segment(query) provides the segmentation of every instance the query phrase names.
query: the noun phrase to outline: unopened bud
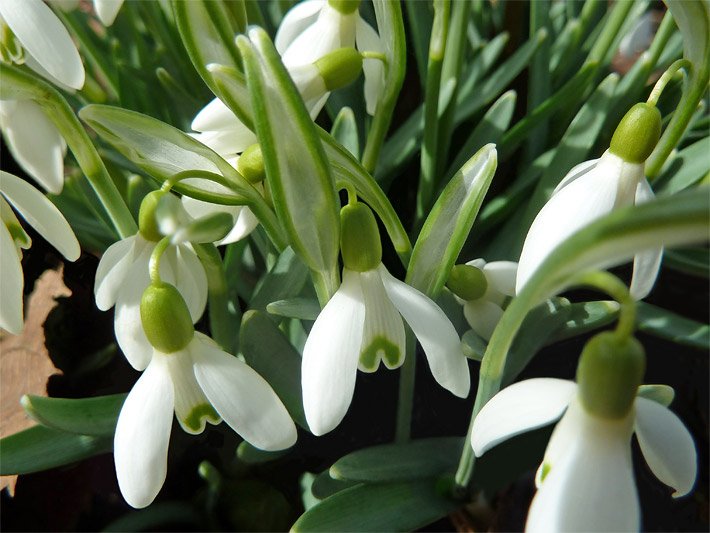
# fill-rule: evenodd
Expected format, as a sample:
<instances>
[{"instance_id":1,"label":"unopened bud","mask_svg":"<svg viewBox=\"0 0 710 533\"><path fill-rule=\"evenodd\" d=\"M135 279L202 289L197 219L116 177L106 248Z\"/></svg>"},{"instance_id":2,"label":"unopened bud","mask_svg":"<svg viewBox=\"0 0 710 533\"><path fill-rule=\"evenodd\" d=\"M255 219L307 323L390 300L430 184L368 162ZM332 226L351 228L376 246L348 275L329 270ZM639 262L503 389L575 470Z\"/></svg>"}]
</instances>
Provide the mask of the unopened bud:
<instances>
[{"instance_id":1,"label":"unopened bud","mask_svg":"<svg viewBox=\"0 0 710 533\"><path fill-rule=\"evenodd\" d=\"M464 300L471 301L479 299L486 293L488 286L487 280L482 270L472 265L460 264L453 267L447 281L447 287L459 297Z\"/></svg>"}]
</instances>

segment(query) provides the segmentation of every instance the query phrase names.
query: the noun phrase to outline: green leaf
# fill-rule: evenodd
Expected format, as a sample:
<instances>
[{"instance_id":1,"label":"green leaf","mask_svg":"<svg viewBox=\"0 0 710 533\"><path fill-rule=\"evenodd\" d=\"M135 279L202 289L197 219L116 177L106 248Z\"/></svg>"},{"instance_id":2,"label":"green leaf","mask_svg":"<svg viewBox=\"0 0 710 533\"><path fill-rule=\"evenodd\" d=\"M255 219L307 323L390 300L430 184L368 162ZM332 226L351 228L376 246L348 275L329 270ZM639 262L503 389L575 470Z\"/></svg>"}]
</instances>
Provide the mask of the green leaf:
<instances>
[{"instance_id":1,"label":"green leaf","mask_svg":"<svg viewBox=\"0 0 710 533\"><path fill-rule=\"evenodd\" d=\"M267 380L284 404L294 421L304 429L308 429L303 409L301 383L301 359L300 355L269 316L259 311L249 311L244 314L240 335L241 351L249 365L263 377Z\"/></svg>"},{"instance_id":2,"label":"green leaf","mask_svg":"<svg viewBox=\"0 0 710 533\"><path fill-rule=\"evenodd\" d=\"M359 158L359 148L358 129L354 114L351 108L347 107L342 107L333 123L331 134L336 141L337 141L352 154L355 158Z\"/></svg>"},{"instance_id":3,"label":"green leaf","mask_svg":"<svg viewBox=\"0 0 710 533\"><path fill-rule=\"evenodd\" d=\"M619 308L619 304L614 301L590 301L571 304L567 312L566 323L553 332L547 343L550 344L581 335L609 324L616 318Z\"/></svg>"},{"instance_id":4,"label":"green leaf","mask_svg":"<svg viewBox=\"0 0 710 533\"><path fill-rule=\"evenodd\" d=\"M639 301L637 309L637 327L643 332L681 344L702 350L706 352L710 350L710 326L685 318L670 311Z\"/></svg>"},{"instance_id":5,"label":"green leaf","mask_svg":"<svg viewBox=\"0 0 710 533\"><path fill-rule=\"evenodd\" d=\"M237 448L237 457L246 464L254 465L269 462L280 458L287 454L290 450L267 451L257 448L245 441L243 441Z\"/></svg>"},{"instance_id":6,"label":"green leaf","mask_svg":"<svg viewBox=\"0 0 710 533\"><path fill-rule=\"evenodd\" d=\"M710 250L707 248L694 248L690 249L685 249L665 251L663 259L663 264L679 271L699 277L709 278L710 274Z\"/></svg>"},{"instance_id":7,"label":"green leaf","mask_svg":"<svg viewBox=\"0 0 710 533\"><path fill-rule=\"evenodd\" d=\"M680 151L677 155L670 163L658 179L662 184L660 190L666 194L674 194L691 186L698 182L703 176L710 172L710 160L707 156L710 152L710 138L705 137Z\"/></svg>"},{"instance_id":8,"label":"green leaf","mask_svg":"<svg viewBox=\"0 0 710 533\"><path fill-rule=\"evenodd\" d=\"M315 299L303 298L289 298L291 299L280 300L269 303L266 307L267 312L271 314L283 317L314 321L317 317L321 309L319 304Z\"/></svg>"},{"instance_id":9,"label":"green leaf","mask_svg":"<svg viewBox=\"0 0 710 533\"><path fill-rule=\"evenodd\" d=\"M392 484L360 485L339 492L317 504L301 516L292 527L291 531L412 531L427 525L457 508L460 504L442 496L437 492L433 480Z\"/></svg>"},{"instance_id":10,"label":"green leaf","mask_svg":"<svg viewBox=\"0 0 710 533\"><path fill-rule=\"evenodd\" d=\"M454 471L458 462L458 456L464 440L460 437L441 437L412 441L405 444L386 444L355 451L337 460L330 468L330 476L335 479L373 483L399 481L407 481L437 477L445 473Z\"/></svg>"},{"instance_id":11,"label":"green leaf","mask_svg":"<svg viewBox=\"0 0 710 533\"><path fill-rule=\"evenodd\" d=\"M76 462L95 455L108 452L112 449L113 439L106 436L102 437L76 434L57 430L38 425L7 437L0 439L0 475L23 474L42 471Z\"/></svg>"},{"instance_id":12,"label":"green leaf","mask_svg":"<svg viewBox=\"0 0 710 533\"><path fill-rule=\"evenodd\" d=\"M118 416L127 394L116 394L114 395L77 399L52 398L30 395L26 395L21 398L21 403L27 415L41 424L50 428L77 434L97 436L113 436Z\"/></svg>"},{"instance_id":13,"label":"green leaf","mask_svg":"<svg viewBox=\"0 0 710 533\"><path fill-rule=\"evenodd\" d=\"M169 529L168 525L186 527L189 523L199 530L202 519L194 509L182 501L162 501L151 504L148 508L132 511L111 522L101 531L108 532L127 532L152 531L164 529Z\"/></svg>"},{"instance_id":14,"label":"green leaf","mask_svg":"<svg viewBox=\"0 0 710 533\"><path fill-rule=\"evenodd\" d=\"M494 145L487 145L477 152L450 181L435 204L425 222L413 251L407 274L407 283L432 297L436 297L444 285L467 237L496 170L497 157Z\"/></svg>"},{"instance_id":15,"label":"green leaf","mask_svg":"<svg viewBox=\"0 0 710 533\"><path fill-rule=\"evenodd\" d=\"M276 212L285 229L294 250L315 274L316 287L322 304L336 291L338 282L339 222L338 201L328 163L316 129L302 99L267 34L259 28L249 30L249 38L238 36L238 46L243 58L254 114L255 125L264 158L267 178ZM303 201L304 194L308 194L308 202Z\"/></svg>"},{"instance_id":16,"label":"green leaf","mask_svg":"<svg viewBox=\"0 0 710 533\"><path fill-rule=\"evenodd\" d=\"M336 493L351 487L363 484L357 482L333 479L329 474L329 470L325 470L316 476L311 486L311 491L314 497L319 500L323 500L331 496Z\"/></svg>"},{"instance_id":17,"label":"green leaf","mask_svg":"<svg viewBox=\"0 0 710 533\"><path fill-rule=\"evenodd\" d=\"M254 294L249 302L249 308L264 311L270 303L296 296L301 292L308 275L308 269L291 248L287 248L281 253L276 262L255 288Z\"/></svg>"}]
</instances>

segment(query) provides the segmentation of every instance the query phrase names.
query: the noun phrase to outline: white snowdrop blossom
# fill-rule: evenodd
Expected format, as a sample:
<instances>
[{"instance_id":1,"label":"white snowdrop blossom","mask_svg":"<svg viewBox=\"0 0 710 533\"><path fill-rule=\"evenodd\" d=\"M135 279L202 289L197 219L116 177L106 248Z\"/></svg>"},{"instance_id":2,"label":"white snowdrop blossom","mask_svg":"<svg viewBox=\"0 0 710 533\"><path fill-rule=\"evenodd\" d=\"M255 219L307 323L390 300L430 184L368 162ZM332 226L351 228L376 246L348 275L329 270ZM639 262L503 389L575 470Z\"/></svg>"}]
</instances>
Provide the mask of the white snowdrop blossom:
<instances>
[{"instance_id":1,"label":"white snowdrop blossom","mask_svg":"<svg viewBox=\"0 0 710 533\"><path fill-rule=\"evenodd\" d=\"M494 261L488 263L481 258L466 262L466 266L476 268L482 275L482 286L472 294L467 294L466 288L462 288L459 295L454 289L455 298L463 305L464 315L468 323L475 333L485 340L489 340L503 313L506 300L515 295L515 282L517 270L517 263L508 261ZM448 285L453 288L450 280Z\"/></svg>"},{"instance_id":2,"label":"white snowdrop blossom","mask_svg":"<svg viewBox=\"0 0 710 533\"><path fill-rule=\"evenodd\" d=\"M105 311L115 306L114 329L118 344L132 366L138 370L144 370L151 360L152 348L146 337L141 324L140 311L141 296L150 283L149 268L150 257L163 234L143 227L134 235L120 240L109 247L102 256L96 274L94 289L97 308ZM207 304L207 279L205 270L190 243L178 243L168 247L160 264L160 274L163 279L176 287L187 303L194 324L201 316ZM144 200L141 210L149 204Z\"/></svg>"},{"instance_id":3,"label":"white snowdrop blossom","mask_svg":"<svg viewBox=\"0 0 710 533\"><path fill-rule=\"evenodd\" d=\"M519 382L499 392L481 410L473 424L471 441L476 457L508 438L550 423L562 416L553 433L536 477L538 491L529 510L525 531L549 533L567 531L637 531L640 526L639 500L634 480L631 453L631 437L634 432L646 462L658 479L675 489L674 497L684 496L691 491L695 481L697 468L696 450L691 436L679 418L665 406L643 397L637 397L626 416L616 419L603 418L590 413L581 402L578 385L571 381L547 378L539 378Z\"/></svg>"},{"instance_id":4,"label":"white snowdrop blossom","mask_svg":"<svg viewBox=\"0 0 710 533\"><path fill-rule=\"evenodd\" d=\"M384 53L384 45L376 30L361 17L358 10L359 1L325 0L306 0L293 7L285 16L278 29L274 43L278 52L282 55L283 64L289 69L296 66L312 63L329 53L343 47L354 47L361 52ZM374 115L380 97L383 91L385 80L383 63L379 59L367 58L363 62L363 69L365 77L364 95L368 114Z\"/></svg>"},{"instance_id":5,"label":"white snowdrop blossom","mask_svg":"<svg viewBox=\"0 0 710 533\"><path fill-rule=\"evenodd\" d=\"M323 435L336 427L346 414L353 396L357 371L372 372L377 370L381 361L391 370L403 364L405 349L405 332L402 319L406 320L422 346L433 375L439 384L457 396L467 397L470 386L469 370L456 330L443 311L423 293L393 277L381 262L381 250L374 216L364 204L356 203L344 207L341 213L342 249L344 265L341 285L317 317L304 346L302 368L302 386L305 415L310 429L314 435Z\"/></svg>"},{"instance_id":6,"label":"white snowdrop blossom","mask_svg":"<svg viewBox=\"0 0 710 533\"><path fill-rule=\"evenodd\" d=\"M146 334L152 344L149 364L127 397L119 415L114 438L114 458L119 487L126 501L135 508L144 508L152 502L162 487L167 473L167 454L174 411L182 428L188 433L198 434L205 430L206 421L217 425L222 419L245 440L257 448L272 451L289 448L297 440L297 431L284 405L270 386L260 375L239 359L221 350L215 342L205 335L194 331L188 309L175 287L162 283L147 289L140 307ZM166 323L173 325L169 332L165 327Z\"/></svg>"},{"instance_id":7,"label":"white snowdrop blossom","mask_svg":"<svg viewBox=\"0 0 710 533\"><path fill-rule=\"evenodd\" d=\"M59 210L39 191L18 177L3 171L0 171L0 231L0 327L14 334L20 334L23 328L23 296L24 280L21 262L22 250L30 247L32 241L25 232L13 211L12 207L39 233L69 261L75 261L80 255L80 246L71 228Z\"/></svg>"}]
</instances>

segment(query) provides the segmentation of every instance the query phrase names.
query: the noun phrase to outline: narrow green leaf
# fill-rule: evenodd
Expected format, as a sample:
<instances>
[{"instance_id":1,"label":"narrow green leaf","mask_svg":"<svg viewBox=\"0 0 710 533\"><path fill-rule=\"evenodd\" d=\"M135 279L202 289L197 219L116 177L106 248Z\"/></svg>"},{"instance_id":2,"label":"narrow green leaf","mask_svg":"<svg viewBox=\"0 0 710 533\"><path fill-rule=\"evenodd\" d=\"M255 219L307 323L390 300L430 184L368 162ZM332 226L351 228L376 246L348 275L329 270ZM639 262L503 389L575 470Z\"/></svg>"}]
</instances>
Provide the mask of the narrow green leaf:
<instances>
[{"instance_id":1,"label":"narrow green leaf","mask_svg":"<svg viewBox=\"0 0 710 533\"><path fill-rule=\"evenodd\" d=\"M101 531L106 532L127 532L154 531L164 529L169 529L169 526L180 526L185 527L192 524L198 530L203 519L191 506L182 501L162 501L151 504L149 508L131 511L117 519L113 521Z\"/></svg>"},{"instance_id":2,"label":"narrow green leaf","mask_svg":"<svg viewBox=\"0 0 710 533\"><path fill-rule=\"evenodd\" d=\"M23 474L42 471L76 462L98 454L109 452L112 448L113 438L105 436L101 437L75 434L57 430L38 425L7 437L0 439L0 475Z\"/></svg>"},{"instance_id":3,"label":"narrow green leaf","mask_svg":"<svg viewBox=\"0 0 710 533\"><path fill-rule=\"evenodd\" d=\"M706 352L710 350L710 325L702 324L683 317L672 312L640 301L637 308L638 316L637 320L639 329L643 332L681 344L702 350Z\"/></svg>"},{"instance_id":4,"label":"narrow green leaf","mask_svg":"<svg viewBox=\"0 0 710 533\"><path fill-rule=\"evenodd\" d=\"M355 158L359 158L359 148L358 129L354 114L351 108L347 107L343 107L338 114L332 126L331 135L337 141L352 154Z\"/></svg>"},{"instance_id":5,"label":"narrow green leaf","mask_svg":"<svg viewBox=\"0 0 710 533\"><path fill-rule=\"evenodd\" d=\"M358 450L338 459L329 469L330 475L334 479L374 483L415 480L436 477L455 470L463 439L459 437L442 437L417 440L404 444L386 444Z\"/></svg>"},{"instance_id":6,"label":"narrow green leaf","mask_svg":"<svg viewBox=\"0 0 710 533\"><path fill-rule=\"evenodd\" d=\"M26 395L21 398L21 403L28 416L47 427L71 433L96 436L113 436L118 416L127 394L114 395L77 399L52 398L30 395Z\"/></svg>"},{"instance_id":7,"label":"narrow green leaf","mask_svg":"<svg viewBox=\"0 0 710 533\"><path fill-rule=\"evenodd\" d=\"M301 357L278 327L266 314L259 311L249 311L244 314L240 336L241 351L249 365L267 380L284 404L294 421L304 429L308 429L303 409L301 385Z\"/></svg>"},{"instance_id":8,"label":"narrow green leaf","mask_svg":"<svg viewBox=\"0 0 710 533\"><path fill-rule=\"evenodd\" d=\"M663 264L677 270L692 275L706 278L710 277L710 250L707 248L690 248L692 249L670 250L664 252Z\"/></svg>"},{"instance_id":9,"label":"narrow green leaf","mask_svg":"<svg viewBox=\"0 0 710 533\"><path fill-rule=\"evenodd\" d=\"M444 497L438 493L433 480L421 482L369 485L359 485L339 492L317 504L301 516L292 527L292 531L411 531L427 525L457 508L460 504Z\"/></svg>"},{"instance_id":10,"label":"narrow green leaf","mask_svg":"<svg viewBox=\"0 0 710 533\"><path fill-rule=\"evenodd\" d=\"M574 303L570 305L566 316L567 320L565 324L553 332L547 343L550 344L584 334L612 323L616 317L619 309L619 304L614 301L592 301L586 302Z\"/></svg>"},{"instance_id":11,"label":"narrow green leaf","mask_svg":"<svg viewBox=\"0 0 710 533\"><path fill-rule=\"evenodd\" d=\"M710 154L710 137L705 137L680 151L670 164L658 178L661 184L661 192L669 194L674 194L691 186L698 182L703 176L710 172L710 159L707 154Z\"/></svg>"},{"instance_id":12,"label":"narrow green leaf","mask_svg":"<svg viewBox=\"0 0 710 533\"><path fill-rule=\"evenodd\" d=\"M315 477L311 486L311 491L314 497L319 500L323 500L331 496L336 493L351 487L362 484L354 481L338 480L332 478L329 473L328 469L315 476Z\"/></svg>"},{"instance_id":13,"label":"narrow green leaf","mask_svg":"<svg viewBox=\"0 0 710 533\"><path fill-rule=\"evenodd\" d=\"M262 311L266 309L269 304L276 301L290 298L298 295L302 290L308 275L308 269L300 258L295 254L291 248L286 248L279 256L275 264L263 278L256 287L252 298L249 302L249 308Z\"/></svg>"},{"instance_id":14,"label":"narrow green leaf","mask_svg":"<svg viewBox=\"0 0 710 533\"><path fill-rule=\"evenodd\" d=\"M276 460L287 454L290 450L267 451L257 448L245 441L243 441L237 448L237 457L246 464L253 465L260 464Z\"/></svg>"},{"instance_id":15,"label":"narrow green leaf","mask_svg":"<svg viewBox=\"0 0 710 533\"><path fill-rule=\"evenodd\" d=\"M494 145L487 145L477 152L450 181L435 204L425 222L413 251L406 279L409 284L432 297L436 297L444 285L470 231L491 182L497 166L497 155Z\"/></svg>"},{"instance_id":16,"label":"narrow green leaf","mask_svg":"<svg viewBox=\"0 0 710 533\"><path fill-rule=\"evenodd\" d=\"M291 299L280 300L269 303L266 307L268 313L282 317L295 318L302 320L309 320L314 321L317 317L321 309L316 299L302 298L289 298Z\"/></svg>"}]
</instances>

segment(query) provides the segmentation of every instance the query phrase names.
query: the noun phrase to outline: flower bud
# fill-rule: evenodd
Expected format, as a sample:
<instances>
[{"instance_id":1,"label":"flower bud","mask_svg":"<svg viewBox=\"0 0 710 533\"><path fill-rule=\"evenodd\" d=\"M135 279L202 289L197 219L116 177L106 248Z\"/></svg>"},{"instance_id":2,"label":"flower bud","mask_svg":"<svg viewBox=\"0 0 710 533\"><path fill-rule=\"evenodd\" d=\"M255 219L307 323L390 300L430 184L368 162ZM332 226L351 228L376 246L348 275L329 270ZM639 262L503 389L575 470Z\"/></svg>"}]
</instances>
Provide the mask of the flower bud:
<instances>
[{"instance_id":1,"label":"flower bud","mask_svg":"<svg viewBox=\"0 0 710 533\"><path fill-rule=\"evenodd\" d=\"M613 135L610 146L610 152L629 163L643 163L651 153L659 141L661 130L661 115L657 108L645 103L638 103L631 108L621 120Z\"/></svg>"},{"instance_id":2,"label":"flower bud","mask_svg":"<svg viewBox=\"0 0 710 533\"><path fill-rule=\"evenodd\" d=\"M337 49L323 56L314 63L328 91L332 91L347 86L356 80L359 76L362 70L362 65L363 61L360 53L352 47L346 47Z\"/></svg>"},{"instance_id":3,"label":"flower bud","mask_svg":"<svg viewBox=\"0 0 710 533\"><path fill-rule=\"evenodd\" d=\"M464 265L455 265L452 269L447 282L447 287L459 297L464 300L471 301L481 298L486 292L488 287L488 283L482 270L474 266L462 264Z\"/></svg>"},{"instance_id":4,"label":"flower bud","mask_svg":"<svg viewBox=\"0 0 710 533\"><path fill-rule=\"evenodd\" d=\"M163 236L159 229L156 211L160 200L166 193L160 190L149 192L142 200L139 211L139 233L147 240L155 242L159 241Z\"/></svg>"},{"instance_id":5,"label":"flower bud","mask_svg":"<svg viewBox=\"0 0 710 533\"><path fill-rule=\"evenodd\" d=\"M188 308L183 298L177 289L172 284L162 283L152 284L145 290L141 299L140 310L142 324L147 338L153 347L159 351L168 354L176 352L186 347L194 336L194 328Z\"/></svg>"},{"instance_id":6,"label":"flower bud","mask_svg":"<svg viewBox=\"0 0 710 533\"><path fill-rule=\"evenodd\" d=\"M344 206L341 210L341 251L345 268L359 272L373 270L381 263L382 251L378 227L373 214L369 207L362 203L358 202Z\"/></svg>"},{"instance_id":7,"label":"flower bud","mask_svg":"<svg viewBox=\"0 0 710 533\"><path fill-rule=\"evenodd\" d=\"M577 379L581 403L590 414L607 419L620 419L627 415L634 402L645 371L645 354L642 345L633 337L624 337L614 332L604 332L593 337L584 348L577 369Z\"/></svg>"},{"instance_id":8,"label":"flower bud","mask_svg":"<svg viewBox=\"0 0 710 533\"><path fill-rule=\"evenodd\" d=\"M256 143L250 146L242 153L237 162L237 169L242 176L247 179L250 183L254 184L262 182L265 178L265 168L260 144Z\"/></svg>"},{"instance_id":9,"label":"flower bud","mask_svg":"<svg viewBox=\"0 0 710 533\"><path fill-rule=\"evenodd\" d=\"M353 13L358 10L361 0L328 0L328 5L343 15L347 15Z\"/></svg>"}]
</instances>

